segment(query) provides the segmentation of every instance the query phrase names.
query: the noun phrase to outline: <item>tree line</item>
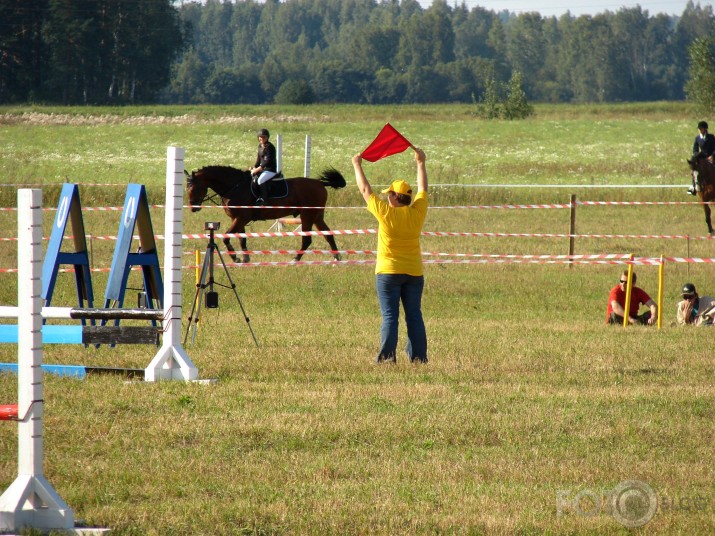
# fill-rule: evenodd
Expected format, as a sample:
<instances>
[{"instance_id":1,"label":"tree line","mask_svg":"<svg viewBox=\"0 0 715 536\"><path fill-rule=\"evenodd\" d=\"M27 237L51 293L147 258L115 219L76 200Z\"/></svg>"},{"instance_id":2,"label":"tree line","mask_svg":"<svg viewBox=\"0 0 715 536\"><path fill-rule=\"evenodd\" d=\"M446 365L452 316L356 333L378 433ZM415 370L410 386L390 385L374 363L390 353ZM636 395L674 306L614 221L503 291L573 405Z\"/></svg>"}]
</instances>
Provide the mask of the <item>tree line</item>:
<instances>
[{"instance_id":1,"label":"tree line","mask_svg":"<svg viewBox=\"0 0 715 536\"><path fill-rule=\"evenodd\" d=\"M543 17L537 12L516 14L436 0L426 9L415 0L296 0L176 2L165 0L0 0L0 102L42 102L68 104L191 103L237 104L334 102L379 104L400 103L479 102L496 87L507 87L517 77L526 100L541 102L597 102L683 100L691 72L689 49L695 43L712 49L715 21L712 6L689 1L681 16L653 15L639 6L590 16Z\"/></svg>"}]
</instances>

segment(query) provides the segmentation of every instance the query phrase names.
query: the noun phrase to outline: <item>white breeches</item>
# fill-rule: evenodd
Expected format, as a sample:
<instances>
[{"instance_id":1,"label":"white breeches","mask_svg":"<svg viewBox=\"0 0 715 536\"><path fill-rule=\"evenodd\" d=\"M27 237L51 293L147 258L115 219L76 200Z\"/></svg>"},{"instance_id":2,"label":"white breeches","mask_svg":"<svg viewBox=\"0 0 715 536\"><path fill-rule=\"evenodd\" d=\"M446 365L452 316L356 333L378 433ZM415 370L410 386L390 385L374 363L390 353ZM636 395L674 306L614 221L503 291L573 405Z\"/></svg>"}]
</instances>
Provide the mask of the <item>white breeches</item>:
<instances>
[{"instance_id":1,"label":"white breeches","mask_svg":"<svg viewBox=\"0 0 715 536\"><path fill-rule=\"evenodd\" d=\"M263 171L259 176L256 182L260 185L272 179L276 174L276 172L268 171Z\"/></svg>"}]
</instances>

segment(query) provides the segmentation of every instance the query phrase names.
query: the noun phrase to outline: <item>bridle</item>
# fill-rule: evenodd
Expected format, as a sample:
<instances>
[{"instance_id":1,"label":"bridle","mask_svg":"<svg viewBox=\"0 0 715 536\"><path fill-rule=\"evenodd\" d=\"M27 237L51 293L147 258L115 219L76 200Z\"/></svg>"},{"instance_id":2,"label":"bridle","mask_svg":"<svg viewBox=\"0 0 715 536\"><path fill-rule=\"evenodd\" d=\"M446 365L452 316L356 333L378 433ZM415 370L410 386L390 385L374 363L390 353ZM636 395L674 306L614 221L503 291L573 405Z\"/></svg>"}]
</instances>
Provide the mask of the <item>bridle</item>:
<instances>
[{"instance_id":1,"label":"bridle","mask_svg":"<svg viewBox=\"0 0 715 536\"><path fill-rule=\"evenodd\" d=\"M206 192L202 198L198 201L198 205L202 205L206 202L209 202L216 206L220 206L222 204L220 199L222 196L218 193L214 191L214 193L210 195L210 189L206 186ZM187 183L187 188L195 186L198 182L194 175L193 171L187 178L186 185Z\"/></svg>"}]
</instances>

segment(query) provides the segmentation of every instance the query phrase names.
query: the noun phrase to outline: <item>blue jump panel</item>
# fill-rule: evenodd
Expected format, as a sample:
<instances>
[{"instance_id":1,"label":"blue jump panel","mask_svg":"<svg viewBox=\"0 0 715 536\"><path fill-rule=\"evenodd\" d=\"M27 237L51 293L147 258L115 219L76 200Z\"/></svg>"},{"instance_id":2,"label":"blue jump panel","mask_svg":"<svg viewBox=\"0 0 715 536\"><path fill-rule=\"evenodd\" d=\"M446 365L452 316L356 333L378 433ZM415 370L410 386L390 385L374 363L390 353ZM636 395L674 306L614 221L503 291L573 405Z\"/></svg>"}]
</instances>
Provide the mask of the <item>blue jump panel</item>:
<instances>
[{"instance_id":1,"label":"blue jump panel","mask_svg":"<svg viewBox=\"0 0 715 536\"><path fill-rule=\"evenodd\" d=\"M43 325L42 328L42 340L43 344L82 344L82 326ZM18 340L18 325L0 325L0 343L6 343L17 344Z\"/></svg>"},{"instance_id":2,"label":"blue jump panel","mask_svg":"<svg viewBox=\"0 0 715 536\"><path fill-rule=\"evenodd\" d=\"M85 366L61 365L51 365L43 364L41 367L43 372L59 376L65 376L83 379L86 377L86 370ZM18 363L0 363L0 373L9 373L18 374Z\"/></svg>"}]
</instances>

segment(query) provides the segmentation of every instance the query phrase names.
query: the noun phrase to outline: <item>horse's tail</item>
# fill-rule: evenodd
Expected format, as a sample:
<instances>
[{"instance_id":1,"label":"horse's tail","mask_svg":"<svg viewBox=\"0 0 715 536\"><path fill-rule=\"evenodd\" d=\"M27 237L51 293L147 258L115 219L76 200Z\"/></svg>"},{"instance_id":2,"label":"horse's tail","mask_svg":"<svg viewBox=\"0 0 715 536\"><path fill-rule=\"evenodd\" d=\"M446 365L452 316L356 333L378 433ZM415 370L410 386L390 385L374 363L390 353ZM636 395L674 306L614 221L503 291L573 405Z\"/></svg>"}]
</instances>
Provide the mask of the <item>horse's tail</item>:
<instances>
[{"instance_id":1,"label":"horse's tail","mask_svg":"<svg viewBox=\"0 0 715 536\"><path fill-rule=\"evenodd\" d=\"M322 172L319 179L326 187L331 187L337 189L345 187L346 183L345 179L341 173L334 168L330 167Z\"/></svg>"}]
</instances>

